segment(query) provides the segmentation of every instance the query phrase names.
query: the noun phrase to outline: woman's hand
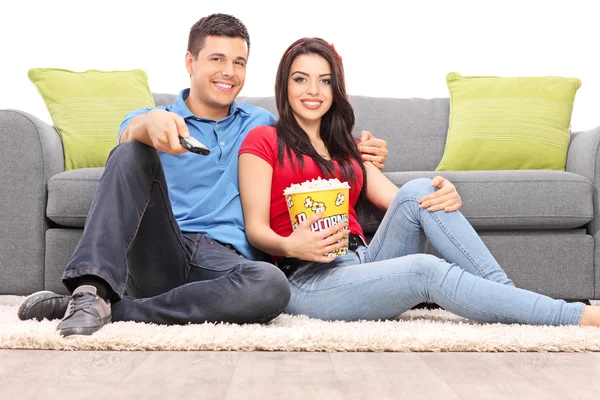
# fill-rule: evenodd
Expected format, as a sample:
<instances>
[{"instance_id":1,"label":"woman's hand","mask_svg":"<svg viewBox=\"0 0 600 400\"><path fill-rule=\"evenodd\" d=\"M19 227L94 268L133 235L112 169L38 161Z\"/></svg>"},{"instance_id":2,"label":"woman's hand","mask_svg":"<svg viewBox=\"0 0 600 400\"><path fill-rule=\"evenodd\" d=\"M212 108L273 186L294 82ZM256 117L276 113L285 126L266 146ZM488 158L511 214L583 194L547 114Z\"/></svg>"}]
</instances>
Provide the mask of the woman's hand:
<instances>
[{"instance_id":1,"label":"woman's hand","mask_svg":"<svg viewBox=\"0 0 600 400\"><path fill-rule=\"evenodd\" d=\"M310 225L317 221L321 217L322 213L311 216L299 224L291 235L286 238L285 253L286 257L294 257L302 260L326 263L333 261L336 257L329 257L324 254L333 252L344 246L348 246L348 241L344 237L348 236L350 232L347 228L347 223L342 222L324 230L314 232L310 230Z\"/></svg>"},{"instance_id":2,"label":"woman's hand","mask_svg":"<svg viewBox=\"0 0 600 400\"><path fill-rule=\"evenodd\" d=\"M433 193L419 199L419 208L427 208L430 212L442 210L449 212L458 210L462 205L461 199L454 185L448 180L440 176L436 176L432 180L431 186L441 188Z\"/></svg>"}]
</instances>

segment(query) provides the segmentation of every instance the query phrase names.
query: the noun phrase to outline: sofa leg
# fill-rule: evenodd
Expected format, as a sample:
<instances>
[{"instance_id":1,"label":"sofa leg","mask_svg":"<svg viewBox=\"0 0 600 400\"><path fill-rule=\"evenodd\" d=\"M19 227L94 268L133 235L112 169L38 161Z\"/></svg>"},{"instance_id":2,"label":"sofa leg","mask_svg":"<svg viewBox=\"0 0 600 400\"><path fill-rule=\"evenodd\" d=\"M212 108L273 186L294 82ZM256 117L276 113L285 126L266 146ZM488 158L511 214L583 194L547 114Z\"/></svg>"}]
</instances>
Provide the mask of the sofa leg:
<instances>
[{"instance_id":1,"label":"sofa leg","mask_svg":"<svg viewBox=\"0 0 600 400\"><path fill-rule=\"evenodd\" d=\"M433 303L423 302L416 305L416 306L412 307L413 311L415 309L444 309L435 303ZM570 299L565 301L570 303L573 302L580 302L585 304L586 305L591 305L591 304L590 300L584 300Z\"/></svg>"},{"instance_id":2,"label":"sofa leg","mask_svg":"<svg viewBox=\"0 0 600 400\"><path fill-rule=\"evenodd\" d=\"M586 305L591 305L590 300L582 300L572 299L568 299L570 300L565 300L565 301L570 303L573 302L580 302L585 304Z\"/></svg>"},{"instance_id":3,"label":"sofa leg","mask_svg":"<svg viewBox=\"0 0 600 400\"><path fill-rule=\"evenodd\" d=\"M414 309L442 309L442 307L441 307L435 303L434 303L422 302L424 303L420 303L413 307L411 308Z\"/></svg>"}]
</instances>

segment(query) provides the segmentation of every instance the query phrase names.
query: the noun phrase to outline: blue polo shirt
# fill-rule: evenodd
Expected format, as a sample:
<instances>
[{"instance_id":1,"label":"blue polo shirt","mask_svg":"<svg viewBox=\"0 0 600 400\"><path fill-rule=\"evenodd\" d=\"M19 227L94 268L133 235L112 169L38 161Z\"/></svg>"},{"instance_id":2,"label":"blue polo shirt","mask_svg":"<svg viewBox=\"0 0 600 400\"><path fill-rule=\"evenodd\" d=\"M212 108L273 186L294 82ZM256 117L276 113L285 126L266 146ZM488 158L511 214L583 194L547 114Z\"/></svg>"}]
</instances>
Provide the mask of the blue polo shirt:
<instances>
[{"instance_id":1,"label":"blue polo shirt","mask_svg":"<svg viewBox=\"0 0 600 400\"><path fill-rule=\"evenodd\" d=\"M259 125L274 125L275 117L264 109L247 104L232 103L228 116L217 121L195 116L187 107L184 101L189 95L189 89L184 89L172 105L156 107L180 115L185 121L191 135L200 141L210 149L211 153L206 156L186 152L177 156L159 152L167 182L169 195L174 215L181 230L185 232L201 232L222 243L231 245L247 258L257 260L263 258L262 253L250 245L245 234L238 182L238 152L243 141L250 130ZM152 108L146 108L128 114L121 125L119 139L124 129L135 116L148 113Z\"/></svg>"}]
</instances>

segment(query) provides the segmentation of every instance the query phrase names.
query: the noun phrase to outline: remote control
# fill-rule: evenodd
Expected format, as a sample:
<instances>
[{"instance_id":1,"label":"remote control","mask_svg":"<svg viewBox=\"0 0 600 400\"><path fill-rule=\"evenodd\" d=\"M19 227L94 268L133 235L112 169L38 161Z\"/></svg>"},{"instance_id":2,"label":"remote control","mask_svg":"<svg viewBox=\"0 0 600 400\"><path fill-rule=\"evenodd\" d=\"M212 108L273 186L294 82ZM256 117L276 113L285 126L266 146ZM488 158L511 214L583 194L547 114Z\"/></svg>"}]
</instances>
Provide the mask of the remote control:
<instances>
[{"instance_id":1,"label":"remote control","mask_svg":"<svg viewBox=\"0 0 600 400\"><path fill-rule=\"evenodd\" d=\"M195 138L191 136L187 138L180 137L180 142L182 146L191 152L198 154L205 155L210 154L210 150L203 144Z\"/></svg>"}]
</instances>

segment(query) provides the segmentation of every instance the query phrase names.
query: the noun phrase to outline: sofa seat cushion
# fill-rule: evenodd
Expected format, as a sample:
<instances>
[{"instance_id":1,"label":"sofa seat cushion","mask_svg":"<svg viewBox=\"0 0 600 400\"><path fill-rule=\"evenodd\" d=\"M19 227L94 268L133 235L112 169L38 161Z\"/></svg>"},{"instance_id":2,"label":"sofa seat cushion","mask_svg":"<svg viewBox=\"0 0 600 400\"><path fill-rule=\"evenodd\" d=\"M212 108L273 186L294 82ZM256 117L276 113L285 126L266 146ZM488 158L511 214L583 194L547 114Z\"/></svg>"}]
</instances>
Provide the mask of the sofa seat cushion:
<instances>
[{"instance_id":1,"label":"sofa seat cushion","mask_svg":"<svg viewBox=\"0 0 600 400\"><path fill-rule=\"evenodd\" d=\"M47 215L49 219L60 226L66 227L83 228L98 184L104 170L104 168L100 167L98 168L84 168L72 170L60 173L51 177L48 183L48 192Z\"/></svg>"},{"instance_id":2,"label":"sofa seat cushion","mask_svg":"<svg viewBox=\"0 0 600 400\"><path fill-rule=\"evenodd\" d=\"M593 214L593 187L589 180L579 175L560 171L538 170L523 170L519 171L449 171L440 173L455 185L463 201L462 213L476 229L568 229L580 227L591 221ZM83 228L97 186L105 168L85 168L60 173L52 177L48 183L48 197L47 214L49 219L60 226L66 227ZM384 213L371 207L359 207L359 219L366 233L374 233ZM413 179L425 177L432 178L439 174L433 171L423 172L387 172L386 174L398 187Z\"/></svg>"},{"instance_id":3,"label":"sofa seat cushion","mask_svg":"<svg viewBox=\"0 0 600 400\"><path fill-rule=\"evenodd\" d=\"M432 178L437 175L447 178L455 185L463 203L461 212L476 229L569 229L583 226L593 218L593 186L589 180L579 175L567 172L546 170L510 171L457 171L433 172L390 172L386 174L397 186L401 186L410 180L423 177ZM359 219L366 233L374 233L384 213L371 207L364 207L358 210Z\"/></svg>"}]
</instances>

